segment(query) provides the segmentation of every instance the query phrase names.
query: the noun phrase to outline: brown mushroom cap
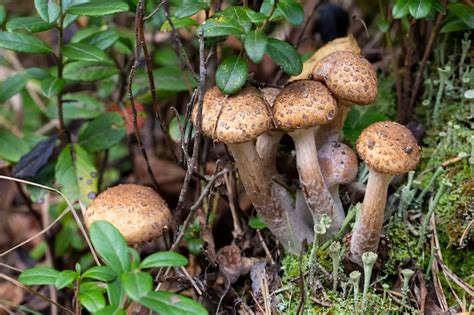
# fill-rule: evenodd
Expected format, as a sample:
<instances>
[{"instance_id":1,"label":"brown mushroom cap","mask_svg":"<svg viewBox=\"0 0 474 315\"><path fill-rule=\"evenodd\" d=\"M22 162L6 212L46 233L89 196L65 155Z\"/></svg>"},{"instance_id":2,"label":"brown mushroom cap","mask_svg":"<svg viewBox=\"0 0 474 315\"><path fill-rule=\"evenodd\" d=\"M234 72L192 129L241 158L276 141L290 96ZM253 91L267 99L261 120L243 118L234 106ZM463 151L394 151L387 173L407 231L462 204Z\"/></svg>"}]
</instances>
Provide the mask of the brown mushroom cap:
<instances>
[{"instance_id":1,"label":"brown mushroom cap","mask_svg":"<svg viewBox=\"0 0 474 315\"><path fill-rule=\"evenodd\" d=\"M143 243L159 237L163 234L163 229L171 224L172 218L170 211L165 201L151 188L144 186L132 184L125 184L112 187L99 194L86 211L84 217L87 228L94 222L100 220L104 220L109 222L115 226L121 233L129 244L133 245Z\"/></svg>"},{"instance_id":2,"label":"brown mushroom cap","mask_svg":"<svg viewBox=\"0 0 474 315\"><path fill-rule=\"evenodd\" d=\"M394 122L389 121L373 123L363 131L357 141L356 148L357 152L369 167L381 173L392 175L399 175L415 169L420 159L420 151L417 143L411 132L404 126Z\"/></svg>"},{"instance_id":3,"label":"brown mushroom cap","mask_svg":"<svg viewBox=\"0 0 474 315\"><path fill-rule=\"evenodd\" d=\"M274 102L278 94L280 93L281 89L272 87L268 87L261 89L261 91L265 100L266 100L271 107L273 107Z\"/></svg>"},{"instance_id":4,"label":"brown mushroom cap","mask_svg":"<svg viewBox=\"0 0 474 315\"><path fill-rule=\"evenodd\" d=\"M281 90L280 94L276 97L273 108L273 114L279 128L287 130L310 128L318 125L322 125L330 122L335 117L337 110L337 105L336 100L328 89L320 82L309 80L303 80L299 81L294 81Z\"/></svg>"},{"instance_id":5,"label":"brown mushroom cap","mask_svg":"<svg viewBox=\"0 0 474 315\"><path fill-rule=\"evenodd\" d=\"M368 60L362 56L349 51L338 51L327 56L318 62L313 69L313 78L319 81L323 81L335 96L343 100L360 105L372 104L376 100L378 88L377 77L375 70Z\"/></svg>"},{"instance_id":6,"label":"brown mushroom cap","mask_svg":"<svg viewBox=\"0 0 474 315\"><path fill-rule=\"evenodd\" d=\"M247 86L238 93L231 96L227 96L219 90L217 86L213 86L204 96L202 116L202 130L205 135L219 141L226 143L242 143L253 139L271 128L271 120L261 94L255 87ZM193 112L193 122L196 123L197 111L196 105Z\"/></svg>"},{"instance_id":7,"label":"brown mushroom cap","mask_svg":"<svg viewBox=\"0 0 474 315\"><path fill-rule=\"evenodd\" d=\"M358 170L358 162L356 154L350 147L343 143L332 141L325 144L320 148L318 150L318 158L322 174L328 188L340 184L347 184L353 181L356 177Z\"/></svg>"}]
</instances>

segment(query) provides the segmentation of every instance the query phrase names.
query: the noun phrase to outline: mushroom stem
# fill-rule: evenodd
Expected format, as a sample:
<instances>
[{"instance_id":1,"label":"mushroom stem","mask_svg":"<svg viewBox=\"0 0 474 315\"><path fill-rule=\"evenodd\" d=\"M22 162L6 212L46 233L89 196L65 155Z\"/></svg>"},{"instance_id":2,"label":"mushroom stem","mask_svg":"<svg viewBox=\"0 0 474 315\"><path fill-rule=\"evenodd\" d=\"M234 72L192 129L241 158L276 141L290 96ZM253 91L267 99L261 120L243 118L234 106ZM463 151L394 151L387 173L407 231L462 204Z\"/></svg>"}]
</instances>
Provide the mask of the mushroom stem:
<instances>
[{"instance_id":1,"label":"mushroom stem","mask_svg":"<svg viewBox=\"0 0 474 315\"><path fill-rule=\"evenodd\" d=\"M277 174L276 161L278 146L284 134L284 131L270 131L265 134L260 135L257 139L256 144L256 149L259 156L262 160L264 167L270 171L273 175Z\"/></svg>"},{"instance_id":2,"label":"mushroom stem","mask_svg":"<svg viewBox=\"0 0 474 315\"><path fill-rule=\"evenodd\" d=\"M369 168L369 176L361 213L359 215L354 227L350 247L350 256L352 260L362 266L362 254L366 252L377 252L379 241L381 234L384 217L384 212L386 203L388 187L393 175L384 174Z\"/></svg>"},{"instance_id":3,"label":"mushroom stem","mask_svg":"<svg viewBox=\"0 0 474 315\"><path fill-rule=\"evenodd\" d=\"M285 199L281 196L287 196L287 192L272 181L271 175L270 171L263 166L263 162L258 155L254 144L251 140L240 144L228 144L228 147L235 161L241 180L246 192L255 208L270 230L283 245L286 249L295 254L299 254L304 239L310 241L312 237L311 231L299 220L291 206L289 199L285 203Z\"/></svg>"},{"instance_id":4,"label":"mushroom stem","mask_svg":"<svg viewBox=\"0 0 474 315\"><path fill-rule=\"evenodd\" d=\"M338 217L336 216L337 210L336 206L326 186L320 169L314 135L315 128L311 128L293 131L289 133L295 144L298 171L300 180L300 185L305 196L306 202L312 214L313 218L314 224L319 223L323 215L328 215L332 221L327 236L335 235L342 225L342 221L338 221Z\"/></svg>"},{"instance_id":5,"label":"mushroom stem","mask_svg":"<svg viewBox=\"0 0 474 315\"><path fill-rule=\"evenodd\" d=\"M342 128L343 130L344 124L351 106L352 105L348 102L338 99L338 104L337 111L338 111L333 120L327 124L320 126L316 133L316 143L319 148L326 143L332 141L336 141L336 142L340 141L340 136Z\"/></svg>"},{"instance_id":6,"label":"mushroom stem","mask_svg":"<svg viewBox=\"0 0 474 315\"><path fill-rule=\"evenodd\" d=\"M339 191L339 184L337 184L330 187L328 188L329 192L331 195L334 201L336 208L334 215L336 222L342 222L343 222L345 218L345 214L343 206L340 198ZM342 227L342 223L341 224Z\"/></svg>"}]
</instances>

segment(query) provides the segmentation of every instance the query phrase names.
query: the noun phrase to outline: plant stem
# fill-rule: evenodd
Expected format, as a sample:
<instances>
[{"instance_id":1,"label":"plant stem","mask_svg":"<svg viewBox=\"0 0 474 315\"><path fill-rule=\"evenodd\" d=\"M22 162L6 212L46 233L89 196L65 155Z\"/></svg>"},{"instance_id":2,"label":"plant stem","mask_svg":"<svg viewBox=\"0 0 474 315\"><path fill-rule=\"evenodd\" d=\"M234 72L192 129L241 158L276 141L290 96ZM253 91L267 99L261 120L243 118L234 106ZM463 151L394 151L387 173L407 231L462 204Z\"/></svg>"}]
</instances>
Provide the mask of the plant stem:
<instances>
[{"instance_id":1,"label":"plant stem","mask_svg":"<svg viewBox=\"0 0 474 315\"><path fill-rule=\"evenodd\" d=\"M63 30L65 14L63 14L62 9L62 0L59 0L58 2L60 13L57 26L58 36L57 46L58 45L56 57L57 67L57 75L58 79L63 79L63 71L64 67L62 50L64 43ZM71 137L70 133L65 124L64 119L62 98L63 94L61 90L57 95L57 106L58 118L60 126L60 132L65 134L66 139L67 143L72 143Z\"/></svg>"}]
</instances>

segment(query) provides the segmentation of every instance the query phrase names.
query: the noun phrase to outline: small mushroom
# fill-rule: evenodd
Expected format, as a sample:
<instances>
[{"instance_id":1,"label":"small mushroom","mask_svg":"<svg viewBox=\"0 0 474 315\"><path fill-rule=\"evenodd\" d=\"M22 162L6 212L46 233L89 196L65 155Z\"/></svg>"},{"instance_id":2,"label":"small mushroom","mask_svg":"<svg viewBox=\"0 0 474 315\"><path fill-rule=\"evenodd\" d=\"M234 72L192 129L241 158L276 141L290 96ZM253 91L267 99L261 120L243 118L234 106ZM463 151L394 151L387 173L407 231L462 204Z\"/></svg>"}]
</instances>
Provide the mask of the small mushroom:
<instances>
[{"instance_id":1,"label":"small mushroom","mask_svg":"<svg viewBox=\"0 0 474 315\"><path fill-rule=\"evenodd\" d=\"M336 112L336 100L322 83L309 80L293 81L284 88L276 98L273 109L274 117L279 127L287 131L295 143L296 159L301 188L304 194L307 205L313 217L313 224L318 223L324 215L328 215L332 220L337 212L337 208L325 184L319 165L314 133L320 125L328 124L333 118ZM340 227L334 219L328 233L334 235Z\"/></svg>"},{"instance_id":2,"label":"small mushroom","mask_svg":"<svg viewBox=\"0 0 474 315\"><path fill-rule=\"evenodd\" d=\"M109 222L117 228L130 245L140 245L146 242L162 236L164 229L171 225L172 219L171 213L165 201L151 188L144 186L132 184L124 184L112 187L99 194L93 201L86 211L84 217L86 226L89 227L94 222L100 220L104 220Z\"/></svg>"},{"instance_id":3,"label":"small mushroom","mask_svg":"<svg viewBox=\"0 0 474 315\"><path fill-rule=\"evenodd\" d=\"M303 228L301 223L292 211L289 200L282 198L281 191L272 180L272 175L270 170L266 168L258 155L254 144L256 137L268 131L271 127L271 120L260 92L252 86L247 86L234 96L226 96L216 87L211 88L205 95L204 99L202 117L202 130L205 135L226 144L235 161L241 180L246 192L255 208L270 230L287 249L298 254L303 240L311 238L311 230ZM196 109L193 113L193 121L195 122L197 115Z\"/></svg>"},{"instance_id":4,"label":"small mushroom","mask_svg":"<svg viewBox=\"0 0 474 315\"><path fill-rule=\"evenodd\" d=\"M415 169L419 161L420 153L416 140L407 128L395 122L386 121L372 124L363 131L358 140L356 146L357 152L367 165L369 169L369 176L361 213L359 215L354 227L351 240L349 258L360 265L362 262L361 258L363 253L368 252L377 252L378 245L384 219L384 212L386 203L388 186L393 176L403 174Z\"/></svg>"},{"instance_id":5,"label":"small mushroom","mask_svg":"<svg viewBox=\"0 0 474 315\"><path fill-rule=\"evenodd\" d=\"M219 269L220 273L224 275L228 280L231 284L236 282L240 276L248 274L252 268L254 264L258 262L258 259L254 258L243 257L240 248L236 245L228 245L220 249L217 253L217 258L219 265Z\"/></svg>"},{"instance_id":6,"label":"small mushroom","mask_svg":"<svg viewBox=\"0 0 474 315\"><path fill-rule=\"evenodd\" d=\"M345 217L345 214L339 194L339 185L345 185L351 183L356 178L358 170L358 162L356 154L350 147L343 143L332 141L322 146L318 151L318 158L322 174L329 191L334 200L338 210L335 216L336 222L342 225L342 223Z\"/></svg>"},{"instance_id":7,"label":"small mushroom","mask_svg":"<svg viewBox=\"0 0 474 315\"><path fill-rule=\"evenodd\" d=\"M338 100L338 111L335 119L328 124L322 127L318 132L318 145L330 141L339 141L339 136L350 108L351 104L366 105L374 103L376 99L378 91L377 75L373 67L367 59L360 55L347 51L339 51L330 54L318 62L313 69L313 79L324 83Z\"/></svg>"}]
</instances>

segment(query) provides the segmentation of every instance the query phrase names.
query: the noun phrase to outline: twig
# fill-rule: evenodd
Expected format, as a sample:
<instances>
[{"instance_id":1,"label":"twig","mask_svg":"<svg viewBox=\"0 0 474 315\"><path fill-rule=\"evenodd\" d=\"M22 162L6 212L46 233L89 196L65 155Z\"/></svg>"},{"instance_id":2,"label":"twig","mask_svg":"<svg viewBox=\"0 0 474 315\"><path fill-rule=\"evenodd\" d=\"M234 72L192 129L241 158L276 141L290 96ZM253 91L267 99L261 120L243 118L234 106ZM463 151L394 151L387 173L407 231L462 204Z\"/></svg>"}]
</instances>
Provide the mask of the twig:
<instances>
[{"instance_id":1,"label":"twig","mask_svg":"<svg viewBox=\"0 0 474 315\"><path fill-rule=\"evenodd\" d=\"M259 239L261 245L264 250L268 260L271 265L275 265L275 262L261 234L260 230L256 230L256 233Z\"/></svg>"},{"instance_id":2,"label":"twig","mask_svg":"<svg viewBox=\"0 0 474 315\"><path fill-rule=\"evenodd\" d=\"M145 21L153 17L161 8L164 3L164 1L161 1L155 9L148 15L143 18L143 21Z\"/></svg>"}]
</instances>

